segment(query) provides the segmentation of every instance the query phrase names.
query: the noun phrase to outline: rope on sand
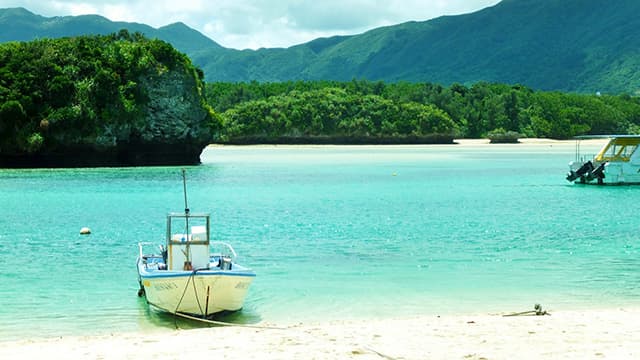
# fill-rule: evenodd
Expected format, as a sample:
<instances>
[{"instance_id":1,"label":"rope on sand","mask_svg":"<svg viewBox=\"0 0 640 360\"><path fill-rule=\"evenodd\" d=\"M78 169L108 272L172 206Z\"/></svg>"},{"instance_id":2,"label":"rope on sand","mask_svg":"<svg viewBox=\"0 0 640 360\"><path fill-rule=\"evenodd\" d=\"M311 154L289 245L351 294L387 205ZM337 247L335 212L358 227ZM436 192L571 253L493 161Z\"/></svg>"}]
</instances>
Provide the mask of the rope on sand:
<instances>
[{"instance_id":1,"label":"rope on sand","mask_svg":"<svg viewBox=\"0 0 640 360\"><path fill-rule=\"evenodd\" d=\"M184 318L196 321L204 322L205 323L218 325L225 326L242 327L249 328L263 329L284 330L290 330L287 328L278 327L270 326L252 325L244 324L240 324L224 322L211 320L203 318L191 316L187 314L179 312L175 312L173 315Z\"/></svg>"},{"instance_id":2,"label":"rope on sand","mask_svg":"<svg viewBox=\"0 0 640 360\"><path fill-rule=\"evenodd\" d=\"M175 311L173 314L175 316L201 322L223 326L239 327L259 329L264 329L281 330L297 332L304 335L311 336L311 334L301 333L293 328L289 328L270 326L252 325L231 323L211 320L204 318L192 316L187 314ZM394 357L387 355L376 350L369 346L363 346L364 349L377 355L382 358L389 360L397 360Z\"/></svg>"},{"instance_id":3,"label":"rope on sand","mask_svg":"<svg viewBox=\"0 0 640 360\"><path fill-rule=\"evenodd\" d=\"M540 304L535 304L534 306L534 310L515 313L503 315L503 317L518 316L536 316L551 315L550 313L544 310L542 310L542 308Z\"/></svg>"},{"instance_id":4,"label":"rope on sand","mask_svg":"<svg viewBox=\"0 0 640 360\"><path fill-rule=\"evenodd\" d=\"M368 346L365 346L364 348L369 351L385 359L392 360L396 360L396 358L386 355Z\"/></svg>"}]
</instances>

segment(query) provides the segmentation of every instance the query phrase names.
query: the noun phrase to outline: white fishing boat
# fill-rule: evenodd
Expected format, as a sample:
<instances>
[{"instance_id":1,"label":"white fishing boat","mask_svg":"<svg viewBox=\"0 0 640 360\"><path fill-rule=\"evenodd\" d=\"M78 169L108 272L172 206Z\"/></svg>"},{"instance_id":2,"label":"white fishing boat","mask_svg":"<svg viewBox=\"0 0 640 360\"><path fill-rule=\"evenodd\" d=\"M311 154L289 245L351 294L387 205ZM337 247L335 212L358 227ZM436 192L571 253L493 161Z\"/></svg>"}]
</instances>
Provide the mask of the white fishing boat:
<instances>
[{"instance_id":1,"label":"white fishing boat","mask_svg":"<svg viewBox=\"0 0 640 360\"><path fill-rule=\"evenodd\" d=\"M211 240L211 218L209 213L190 213L187 203L185 183L185 213L171 213L167 215L166 242L156 247L157 252L144 252L152 243L139 243L139 253L137 264L140 288L138 295L145 296L148 304L160 310L174 314L205 318L213 314L228 311L236 311L241 309L250 286L256 275L252 270L235 262L237 254L229 243Z\"/></svg>"},{"instance_id":2,"label":"white fishing boat","mask_svg":"<svg viewBox=\"0 0 640 360\"><path fill-rule=\"evenodd\" d=\"M640 144L640 135L595 135L577 137L576 150L576 160L569 163L569 172L566 177L567 181L583 184L612 185L635 184L640 184L640 152L638 148ZM592 156L585 156L580 153L580 141L587 139L610 139L597 154Z\"/></svg>"}]
</instances>

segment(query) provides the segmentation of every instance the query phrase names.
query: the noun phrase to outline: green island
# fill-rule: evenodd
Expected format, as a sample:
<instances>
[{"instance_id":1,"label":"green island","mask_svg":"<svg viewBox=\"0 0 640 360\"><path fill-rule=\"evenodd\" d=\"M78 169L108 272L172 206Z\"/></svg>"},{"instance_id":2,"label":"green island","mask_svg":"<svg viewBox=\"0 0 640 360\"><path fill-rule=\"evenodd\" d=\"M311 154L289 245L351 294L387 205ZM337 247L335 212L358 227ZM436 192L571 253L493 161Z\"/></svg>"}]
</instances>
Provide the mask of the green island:
<instances>
[{"instance_id":1,"label":"green island","mask_svg":"<svg viewBox=\"0 0 640 360\"><path fill-rule=\"evenodd\" d=\"M524 136L564 139L583 134L640 133L640 98L625 94L613 95L566 93L534 90L525 86L480 82L471 85L372 81L356 79L349 81L221 82L204 83L204 72L193 65L189 58L164 41L147 39L143 35L122 30L116 34L45 39L0 44L0 167L116 166L198 164L201 150L209 143L234 144L396 144L453 143L455 138L489 138L494 142L515 142Z\"/></svg>"},{"instance_id":2,"label":"green island","mask_svg":"<svg viewBox=\"0 0 640 360\"><path fill-rule=\"evenodd\" d=\"M164 41L147 39L140 34L123 30L118 33L106 36L83 36L0 44L0 167L120 166L146 165L197 164L202 150L212 139L212 112L203 99L203 73L193 66L189 58Z\"/></svg>"}]
</instances>

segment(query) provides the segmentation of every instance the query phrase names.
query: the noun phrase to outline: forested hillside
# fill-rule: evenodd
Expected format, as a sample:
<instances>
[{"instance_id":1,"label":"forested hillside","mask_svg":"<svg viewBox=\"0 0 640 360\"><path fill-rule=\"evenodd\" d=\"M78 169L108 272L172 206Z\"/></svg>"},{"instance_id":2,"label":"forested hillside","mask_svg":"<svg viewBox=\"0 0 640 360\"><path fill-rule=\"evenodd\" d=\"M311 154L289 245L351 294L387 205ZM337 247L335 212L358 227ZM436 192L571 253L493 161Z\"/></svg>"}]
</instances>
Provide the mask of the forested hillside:
<instances>
[{"instance_id":1,"label":"forested hillside","mask_svg":"<svg viewBox=\"0 0 640 360\"><path fill-rule=\"evenodd\" d=\"M353 80L349 82L321 81L309 82L259 83L207 83L207 101L220 115L222 126L214 141L234 143L387 143L450 142L455 138L479 138L497 134L516 133L521 137L539 137L565 139L578 135L627 133L640 134L640 98L627 96L586 95L536 91L526 87L486 83L478 83L468 87L457 83L449 87L428 83L386 83Z\"/></svg>"},{"instance_id":2,"label":"forested hillside","mask_svg":"<svg viewBox=\"0 0 640 360\"><path fill-rule=\"evenodd\" d=\"M156 29L140 24L111 22L100 16L61 17L45 18L21 9L0 9L0 41L25 40L39 38L115 32L122 28L143 32L147 37L164 39L189 56L196 65L203 69L207 81L244 82L252 81L269 82L304 80L328 80L349 81L353 79L436 83L447 86L457 83L471 86L478 82L521 84L536 90L553 90L570 92L638 95L640 91L640 36L637 30L640 26L640 0L503 0L499 4L471 14L442 17L427 21L411 22L375 29L359 35L322 38L285 49L238 50L224 48L182 23Z\"/></svg>"},{"instance_id":3,"label":"forested hillside","mask_svg":"<svg viewBox=\"0 0 640 360\"><path fill-rule=\"evenodd\" d=\"M634 29L640 22L629 14L638 9L640 2L621 0L614 7L596 0L507 0L477 13L381 28L356 36L321 39L290 48L241 51L224 49L181 23L162 28L163 35L173 39L208 67L208 78L262 80L245 82L203 82L206 74L168 43L124 30L107 36L81 36L0 44L0 165L62 165L103 164L198 163L201 149L210 142L247 144L254 143L451 143L456 138L507 137L544 137L562 139L584 134L640 133L640 100L637 96L640 40ZM70 31L102 31L116 24L98 16L43 18L22 9L0 10L1 38L24 36L20 31L39 33L47 21L51 28L45 33L54 37ZM539 90L544 88L588 92L584 94ZM21 26L7 28L18 19ZM288 78L312 80L280 81ZM618 96L606 91L627 93Z\"/></svg>"},{"instance_id":4,"label":"forested hillside","mask_svg":"<svg viewBox=\"0 0 640 360\"><path fill-rule=\"evenodd\" d=\"M115 22L98 15L44 17L33 13L23 8L0 9L0 42L17 41L28 41L45 38L71 37L85 35L108 35L124 29L131 33L140 33L150 39L156 38L168 42L181 51L188 54L205 49L209 50L222 49L220 45L193 29L182 23L176 23L161 27L157 29L144 24L125 22Z\"/></svg>"},{"instance_id":5,"label":"forested hillside","mask_svg":"<svg viewBox=\"0 0 640 360\"><path fill-rule=\"evenodd\" d=\"M554 90L586 93L637 94L640 90L640 35L636 29L640 28L640 0L618 0L611 2L596 0L504 0L497 5L471 14L443 17L423 22L411 22L372 30L360 35L316 40L286 49L264 49L256 51L213 51L193 54L194 62L200 65L207 74L207 80L233 81L334 80L348 81L355 78L391 82L401 81L438 83L446 86L457 83L469 86L482 81L524 85L539 90Z\"/></svg>"}]
</instances>

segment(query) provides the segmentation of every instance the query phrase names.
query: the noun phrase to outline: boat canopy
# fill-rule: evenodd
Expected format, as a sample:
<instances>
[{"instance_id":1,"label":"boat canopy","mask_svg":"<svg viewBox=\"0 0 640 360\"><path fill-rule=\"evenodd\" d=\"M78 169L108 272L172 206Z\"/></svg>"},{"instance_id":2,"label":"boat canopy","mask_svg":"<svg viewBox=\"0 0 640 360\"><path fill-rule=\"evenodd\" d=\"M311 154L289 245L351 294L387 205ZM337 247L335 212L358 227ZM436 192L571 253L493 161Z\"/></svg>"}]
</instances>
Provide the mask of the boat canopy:
<instances>
[{"instance_id":1,"label":"boat canopy","mask_svg":"<svg viewBox=\"0 0 640 360\"><path fill-rule=\"evenodd\" d=\"M624 137L615 137L610 140L608 144L604 146L600 152L595 156L594 160L598 162L626 162L630 161L631 157L637 149L640 144L640 136L626 136Z\"/></svg>"},{"instance_id":2,"label":"boat canopy","mask_svg":"<svg viewBox=\"0 0 640 360\"><path fill-rule=\"evenodd\" d=\"M621 135L588 135L576 136L572 139L578 140L599 139L605 139L622 138L620 139L627 138L636 138L640 139L640 135L625 135L619 134Z\"/></svg>"}]
</instances>

